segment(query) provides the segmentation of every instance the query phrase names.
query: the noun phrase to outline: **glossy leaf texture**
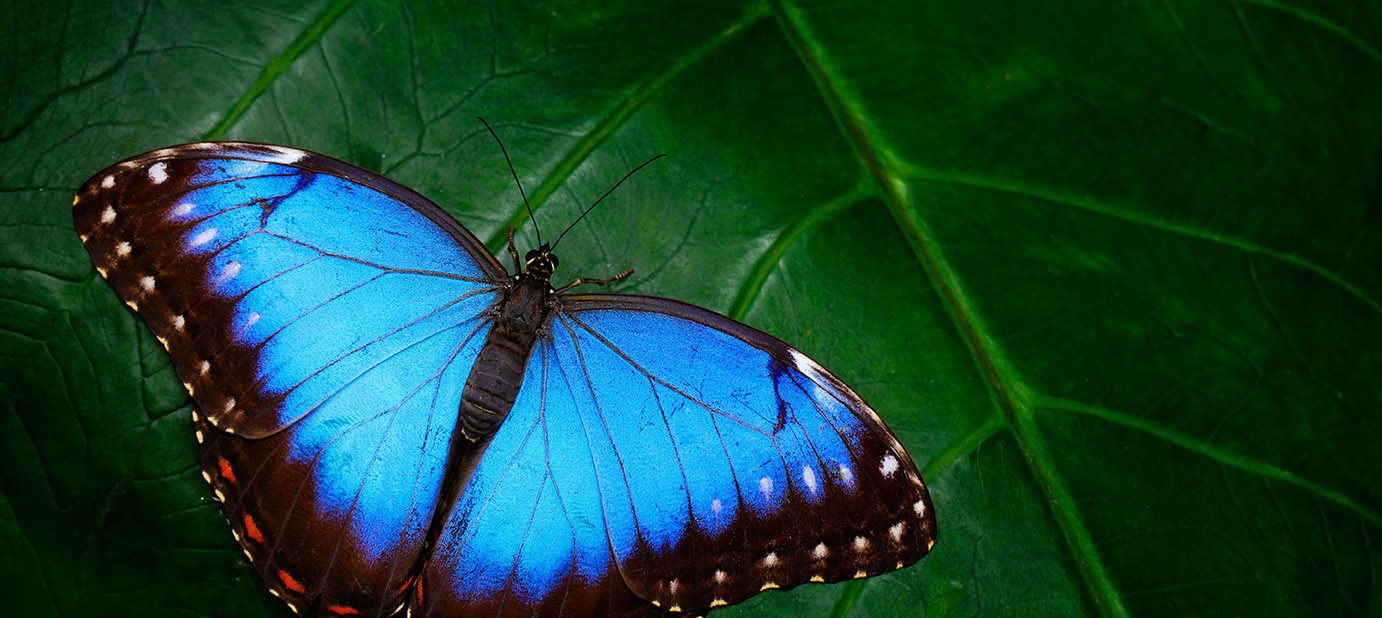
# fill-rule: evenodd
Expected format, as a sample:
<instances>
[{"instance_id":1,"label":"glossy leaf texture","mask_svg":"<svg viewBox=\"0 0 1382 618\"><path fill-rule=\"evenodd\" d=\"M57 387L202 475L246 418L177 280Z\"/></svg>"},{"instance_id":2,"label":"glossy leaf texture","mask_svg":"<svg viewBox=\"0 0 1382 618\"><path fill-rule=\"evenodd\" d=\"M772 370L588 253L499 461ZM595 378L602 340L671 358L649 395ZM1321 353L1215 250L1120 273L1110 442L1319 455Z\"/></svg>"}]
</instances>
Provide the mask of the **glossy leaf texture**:
<instances>
[{"instance_id":1,"label":"glossy leaf texture","mask_svg":"<svg viewBox=\"0 0 1382 618\"><path fill-rule=\"evenodd\" d=\"M71 192L92 173L123 157L167 144L217 138L269 141L322 152L382 173L434 199L496 250L512 224L526 246L536 240L498 149L474 117L483 114L503 136L548 239L627 170L658 151L671 154L631 179L562 241L560 278L637 271L615 290L673 297L725 313L785 339L832 369L874 405L924 469L941 527L936 551L916 566L870 580L765 593L714 616L1365 615L1377 612L1378 534L1382 529L1382 422L1382 12L1371 2L1284 0L873 2L768 1L653 5L639 2L400 7L391 2L346 1L214 6L192 3L21 3L6 9L0 149L0 572L8 615L285 616L244 563L197 469L189 402L157 341L97 275L71 226Z\"/></svg>"}]
</instances>

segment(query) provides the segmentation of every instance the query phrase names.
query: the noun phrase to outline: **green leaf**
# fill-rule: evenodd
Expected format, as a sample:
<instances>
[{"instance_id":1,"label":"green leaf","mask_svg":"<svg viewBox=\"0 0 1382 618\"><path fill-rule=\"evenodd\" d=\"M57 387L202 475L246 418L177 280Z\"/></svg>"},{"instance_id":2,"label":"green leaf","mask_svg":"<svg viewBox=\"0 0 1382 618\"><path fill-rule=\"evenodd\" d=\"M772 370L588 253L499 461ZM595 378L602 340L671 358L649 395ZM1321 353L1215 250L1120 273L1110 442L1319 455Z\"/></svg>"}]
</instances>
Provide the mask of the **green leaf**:
<instances>
[{"instance_id":1,"label":"green leaf","mask_svg":"<svg viewBox=\"0 0 1382 618\"><path fill-rule=\"evenodd\" d=\"M85 178L120 158L167 144L218 137L283 143L326 153L385 174L435 199L498 251L508 226L519 226L520 245L536 240L499 152L474 116L486 116L504 138L547 236L558 232L626 170L659 151L672 155L635 176L562 241L563 273L598 277L636 268L621 290L669 296L728 313L793 343L839 374L874 404L925 470L941 524L936 551L916 566L869 580L769 592L715 615L1368 615L1375 613L1382 503L1382 422L1382 28L1382 14L1370 2L1251 0L765 2L655 6L640 2L415 6L350 1L245 5L77 2L7 6L0 141L0 576L14 615L285 616L240 555L196 467L188 401L158 343L95 273L71 226L70 195Z\"/></svg>"}]
</instances>

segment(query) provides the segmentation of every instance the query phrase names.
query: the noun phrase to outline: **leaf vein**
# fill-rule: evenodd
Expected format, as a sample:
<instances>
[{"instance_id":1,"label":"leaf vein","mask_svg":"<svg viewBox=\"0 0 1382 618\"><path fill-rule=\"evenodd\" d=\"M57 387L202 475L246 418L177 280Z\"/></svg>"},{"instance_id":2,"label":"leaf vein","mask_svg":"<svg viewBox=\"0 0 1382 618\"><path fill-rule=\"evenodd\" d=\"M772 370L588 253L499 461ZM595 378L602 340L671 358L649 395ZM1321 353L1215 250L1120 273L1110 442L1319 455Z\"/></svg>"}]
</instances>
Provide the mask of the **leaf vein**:
<instances>
[{"instance_id":1,"label":"leaf vein","mask_svg":"<svg viewBox=\"0 0 1382 618\"><path fill-rule=\"evenodd\" d=\"M1382 528L1382 515L1366 507L1343 492L1328 487L1295 473L1284 467L1221 448L1153 422L1110 409L1058 398L1040 397L1038 401L1043 408L1097 418L1159 438L1193 453L1201 455L1227 467L1234 468L1267 479L1289 484L1356 514L1375 527Z\"/></svg>"}]
</instances>

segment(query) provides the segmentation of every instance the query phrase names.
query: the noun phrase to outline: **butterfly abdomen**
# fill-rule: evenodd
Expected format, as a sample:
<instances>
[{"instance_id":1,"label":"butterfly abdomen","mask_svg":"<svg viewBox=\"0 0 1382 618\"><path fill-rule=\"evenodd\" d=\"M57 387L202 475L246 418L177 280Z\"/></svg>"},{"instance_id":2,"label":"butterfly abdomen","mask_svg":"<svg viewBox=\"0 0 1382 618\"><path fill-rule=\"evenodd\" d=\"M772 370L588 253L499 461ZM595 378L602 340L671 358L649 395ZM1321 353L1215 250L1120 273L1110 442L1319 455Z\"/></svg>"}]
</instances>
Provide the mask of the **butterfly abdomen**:
<instances>
[{"instance_id":1,"label":"butterfly abdomen","mask_svg":"<svg viewBox=\"0 0 1382 618\"><path fill-rule=\"evenodd\" d=\"M548 297L554 293L546 281L520 275L499 301L498 315L472 368L461 397L460 416L462 431L467 440L476 441L492 434L510 411L518 394L539 328L546 320L551 308Z\"/></svg>"}]
</instances>

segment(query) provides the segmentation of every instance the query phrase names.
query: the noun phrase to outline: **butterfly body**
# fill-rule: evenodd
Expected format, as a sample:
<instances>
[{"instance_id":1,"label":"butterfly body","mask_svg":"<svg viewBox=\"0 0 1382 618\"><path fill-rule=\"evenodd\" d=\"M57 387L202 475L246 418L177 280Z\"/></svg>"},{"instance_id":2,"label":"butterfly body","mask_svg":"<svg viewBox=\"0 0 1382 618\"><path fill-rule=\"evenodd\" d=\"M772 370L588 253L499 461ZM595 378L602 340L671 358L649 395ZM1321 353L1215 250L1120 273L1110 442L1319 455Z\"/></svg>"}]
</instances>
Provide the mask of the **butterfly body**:
<instances>
[{"instance_id":1,"label":"butterfly body","mask_svg":"<svg viewBox=\"0 0 1382 618\"><path fill-rule=\"evenodd\" d=\"M517 396L523 381L526 365L538 336L538 330L544 326L552 310L556 294L549 284L550 269L543 270L544 262L534 268L530 259L530 268L512 278L510 284L502 289L502 296L494 310L495 318L491 329L467 380L461 399L462 431L467 439L474 441L490 435L507 415Z\"/></svg>"},{"instance_id":2,"label":"butterfly body","mask_svg":"<svg viewBox=\"0 0 1382 618\"><path fill-rule=\"evenodd\" d=\"M166 346L192 399L203 474L221 501L235 537L269 590L296 612L332 616L387 616L404 609L413 616L643 616L704 612L770 589L872 576L913 564L932 549L936 516L916 466L878 415L850 388L807 356L771 336L704 309L667 299L623 294L565 294L549 285L557 260L546 245L529 253L526 265L510 275L473 235L432 202L396 183L325 156L275 145L206 141L145 153L107 168L83 185L74 202L74 223L97 269Z\"/></svg>"}]
</instances>

